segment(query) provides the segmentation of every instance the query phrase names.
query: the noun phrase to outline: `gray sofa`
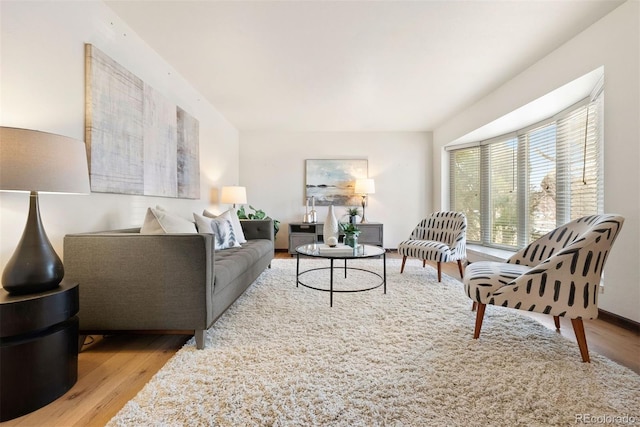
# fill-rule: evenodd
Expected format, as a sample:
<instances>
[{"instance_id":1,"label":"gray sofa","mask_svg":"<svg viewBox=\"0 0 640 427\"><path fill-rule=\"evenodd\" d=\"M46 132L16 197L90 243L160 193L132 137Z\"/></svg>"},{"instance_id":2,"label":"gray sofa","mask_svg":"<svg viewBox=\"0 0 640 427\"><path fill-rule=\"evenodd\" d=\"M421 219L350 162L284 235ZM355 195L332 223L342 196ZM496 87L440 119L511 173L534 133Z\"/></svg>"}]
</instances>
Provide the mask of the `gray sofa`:
<instances>
[{"instance_id":1,"label":"gray sofa","mask_svg":"<svg viewBox=\"0 0 640 427\"><path fill-rule=\"evenodd\" d=\"M166 234L158 235L140 234L138 229L131 229L66 235L64 239L65 279L79 283L80 297L80 331L82 335L123 331L193 331L198 349L204 348L206 331L217 319L254 281L270 264L274 256L274 232L272 220L242 220L241 224L247 241L242 247L215 251L212 234Z\"/></svg>"}]
</instances>

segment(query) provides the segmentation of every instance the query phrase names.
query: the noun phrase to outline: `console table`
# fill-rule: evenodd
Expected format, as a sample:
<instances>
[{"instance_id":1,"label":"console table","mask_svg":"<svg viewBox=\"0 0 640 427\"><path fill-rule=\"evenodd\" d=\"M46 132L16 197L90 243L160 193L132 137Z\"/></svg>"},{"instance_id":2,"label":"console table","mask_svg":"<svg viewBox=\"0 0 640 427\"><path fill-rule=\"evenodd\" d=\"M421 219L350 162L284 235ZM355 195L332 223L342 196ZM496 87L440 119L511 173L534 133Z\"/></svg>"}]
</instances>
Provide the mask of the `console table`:
<instances>
[{"instance_id":1,"label":"console table","mask_svg":"<svg viewBox=\"0 0 640 427\"><path fill-rule=\"evenodd\" d=\"M0 421L5 421L24 415L42 407L61 396L76 383L78 370L78 319L76 315L79 309L78 288L77 283L68 283L63 281L58 288L43 292L24 295L11 295L0 288Z\"/></svg>"},{"instance_id":2,"label":"console table","mask_svg":"<svg viewBox=\"0 0 640 427\"><path fill-rule=\"evenodd\" d=\"M288 252L293 255L296 254L296 248L302 245L323 242L323 223L310 223L294 222L296 223L289 223L288 233L289 232ZM379 246L383 246L383 223L368 222L366 223L357 223L356 225L362 231L358 237L358 243Z\"/></svg>"}]
</instances>

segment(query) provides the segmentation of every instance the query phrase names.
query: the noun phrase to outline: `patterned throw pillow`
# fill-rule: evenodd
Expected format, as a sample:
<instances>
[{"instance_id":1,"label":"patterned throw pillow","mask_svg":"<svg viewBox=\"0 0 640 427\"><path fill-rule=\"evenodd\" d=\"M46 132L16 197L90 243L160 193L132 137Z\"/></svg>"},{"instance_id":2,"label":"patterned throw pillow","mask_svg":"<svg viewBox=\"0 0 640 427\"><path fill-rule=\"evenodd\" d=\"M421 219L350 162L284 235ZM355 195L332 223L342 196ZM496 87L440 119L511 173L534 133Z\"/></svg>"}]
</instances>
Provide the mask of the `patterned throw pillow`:
<instances>
[{"instance_id":1,"label":"patterned throw pillow","mask_svg":"<svg viewBox=\"0 0 640 427\"><path fill-rule=\"evenodd\" d=\"M213 234L215 242L214 249L219 250L235 247L240 247L240 243L238 242L233 229L231 221L228 217L222 215L216 218L210 218L194 213L193 215L197 225L199 234Z\"/></svg>"},{"instance_id":2,"label":"patterned throw pillow","mask_svg":"<svg viewBox=\"0 0 640 427\"><path fill-rule=\"evenodd\" d=\"M222 217L218 217L211 220L211 228L213 229L216 241L215 246L215 250L226 249L233 247L240 247L240 245L237 241L236 238L231 221Z\"/></svg>"},{"instance_id":3,"label":"patterned throw pillow","mask_svg":"<svg viewBox=\"0 0 640 427\"><path fill-rule=\"evenodd\" d=\"M242 244L247 242L239 219L236 210L232 208L219 215L216 215L204 209L203 216L210 218L214 218L226 216L231 220L235 236L237 241Z\"/></svg>"}]
</instances>

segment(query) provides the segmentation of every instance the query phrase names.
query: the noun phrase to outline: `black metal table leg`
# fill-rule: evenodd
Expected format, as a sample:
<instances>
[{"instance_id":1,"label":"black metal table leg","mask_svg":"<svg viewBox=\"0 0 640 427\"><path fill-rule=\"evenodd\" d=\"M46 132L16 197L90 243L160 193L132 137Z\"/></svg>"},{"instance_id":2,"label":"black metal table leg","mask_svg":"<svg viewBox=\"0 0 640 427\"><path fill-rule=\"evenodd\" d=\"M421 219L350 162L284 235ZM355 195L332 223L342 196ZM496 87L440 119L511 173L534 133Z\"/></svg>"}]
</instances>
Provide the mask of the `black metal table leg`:
<instances>
[{"instance_id":1,"label":"black metal table leg","mask_svg":"<svg viewBox=\"0 0 640 427\"><path fill-rule=\"evenodd\" d=\"M299 253L296 253L296 287L298 287L299 281L299 261L300 257Z\"/></svg>"},{"instance_id":2,"label":"black metal table leg","mask_svg":"<svg viewBox=\"0 0 640 427\"><path fill-rule=\"evenodd\" d=\"M330 307L332 307L333 299L333 282L334 264L334 260L332 257L330 260Z\"/></svg>"},{"instance_id":3,"label":"black metal table leg","mask_svg":"<svg viewBox=\"0 0 640 427\"><path fill-rule=\"evenodd\" d=\"M386 252L384 252L383 255L383 284L384 294L386 294L386 284L387 286L386 278L387 274L386 273Z\"/></svg>"}]
</instances>

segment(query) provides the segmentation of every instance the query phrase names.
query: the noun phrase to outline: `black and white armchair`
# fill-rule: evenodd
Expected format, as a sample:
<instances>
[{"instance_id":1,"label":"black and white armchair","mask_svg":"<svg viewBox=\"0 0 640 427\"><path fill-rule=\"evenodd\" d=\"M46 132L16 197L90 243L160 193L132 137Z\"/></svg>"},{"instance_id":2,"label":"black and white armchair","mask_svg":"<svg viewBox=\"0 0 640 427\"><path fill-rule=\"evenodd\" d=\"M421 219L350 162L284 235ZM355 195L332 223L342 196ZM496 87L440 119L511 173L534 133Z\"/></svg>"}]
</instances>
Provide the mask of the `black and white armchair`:
<instances>
[{"instance_id":1,"label":"black and white armchair","mask_svg":"<svg viewBox=\"0 0 640 427\"><path fill-rule=\"evenodd\" d=\"M403 256L400 273L403 273L407 257L422 259L424 268L426 261L433 261L437 263L438 281L441 282L441 263L457 261L461 278L463 274L462 260L466 259L466 233L467 225L466 216L459 212L435 212L420 222L412 232L409 238L398 245L398 253Z\"/></svg>"},{"instance_id":2,"label":"black and white armchair","mask_svg":"<svg viewBox=\"0 0 640 427\"><path fill-rule=\"evenodd\" d=\"M553 315L556 328L560 328L559 316L563 316L571 319L583 362L590 361L584 328L583 319L592 319L598 316L598 299L600 282L607 257L624 221L622 216L606 214L582 217L557 228L520 250L505 262L476 262L467 266L463 281L466 293L474 302L474 308L477 308L474 339L479 337L487 304Z\"/></svg>"}]
</instances>

